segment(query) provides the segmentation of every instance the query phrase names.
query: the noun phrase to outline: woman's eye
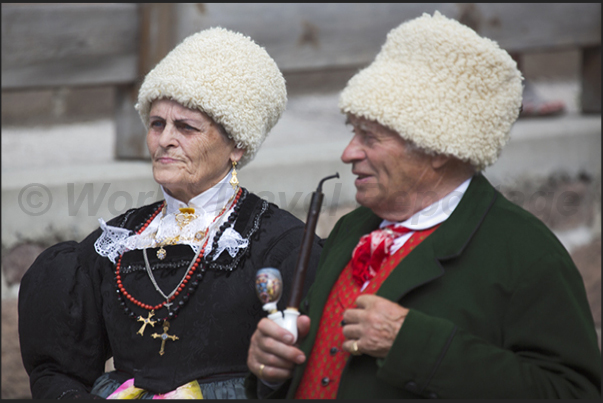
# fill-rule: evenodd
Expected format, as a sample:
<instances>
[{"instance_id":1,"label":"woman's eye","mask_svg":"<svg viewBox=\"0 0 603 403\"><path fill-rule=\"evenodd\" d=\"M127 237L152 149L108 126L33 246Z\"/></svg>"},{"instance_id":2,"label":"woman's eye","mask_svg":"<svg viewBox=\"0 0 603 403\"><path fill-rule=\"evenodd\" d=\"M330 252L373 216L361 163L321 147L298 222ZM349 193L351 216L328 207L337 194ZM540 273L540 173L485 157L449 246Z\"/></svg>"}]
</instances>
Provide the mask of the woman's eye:
<instances>
[{"instance_id":1,"label":"woman's eye","mask_svg":"<svg viewBox=\"0 0 603 403\"><path fill-rule=\"evenodd\" d=\"M181 130L183 130L189 132L193 131L195 132L199 131L198 129L185 123L180 123L177 127Z\"/></svg>"},{"instance_id":2,"label":"woman's eye","mask_svg":"<svg viewBox=\"0 0 603 403\"><path fill-rule=\"evenodd\" d=\"M161 121L157 120L150 122L150 127L156 129L162 128L164 125L165 124Z\"/></svg>"}]
</instances>

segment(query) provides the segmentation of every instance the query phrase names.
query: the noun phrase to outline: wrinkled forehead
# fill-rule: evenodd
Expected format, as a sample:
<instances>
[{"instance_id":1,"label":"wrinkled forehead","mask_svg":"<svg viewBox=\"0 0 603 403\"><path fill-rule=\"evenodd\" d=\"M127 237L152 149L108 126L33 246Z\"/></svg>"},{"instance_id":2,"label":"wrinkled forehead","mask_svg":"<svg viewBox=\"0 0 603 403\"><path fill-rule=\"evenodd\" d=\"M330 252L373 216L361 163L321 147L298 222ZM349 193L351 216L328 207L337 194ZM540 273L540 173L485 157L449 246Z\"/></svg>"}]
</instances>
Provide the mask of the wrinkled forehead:
<instances>
[{"instance_id":1,"label":"wrinkled forehead","mask_svg":"<svg viewBox=\"0 0 603 403\"><path fill-rule=\"evenodd\" d=\"M165 119L169 113L176 120L186 120L188 119L212 126L217 128L221 135L230 140L232 140L232 136L226 131L222 125L218 123L206 113L198 109L187 107L171 99L165 98L160 98L152 102L149 114L149 119L151 119L155 116Z\"/></svg>"},{"instance_id":2,"label":"wrinkled forehead","mask_svg":"<svg viewBox=\"0 0 603 403\"><path fill-rule=\"evenodd\" d=\"M383 125L376 121L368 119L351 114L347 114L346 121L346 125L351 125L355 128L365 131L374 132L379 132L390 135L395 135L400 136L397 132Z\"/></svg>"},{"instance_id":3,"label":"wrinkled forehead","mask_svg":"<svg viewBox=\"0 0 603 403\"><path fill-rule=\"evenodd\" d=\"M152 102L150 110L150 115L157 114L173 113L179 116L190 118L195 118L203 120L207 120L214 121L207 114L195 108L190 108L183 105L173 100L165 98L161 98L156 100Z\"/></svg>"}]
</instances>

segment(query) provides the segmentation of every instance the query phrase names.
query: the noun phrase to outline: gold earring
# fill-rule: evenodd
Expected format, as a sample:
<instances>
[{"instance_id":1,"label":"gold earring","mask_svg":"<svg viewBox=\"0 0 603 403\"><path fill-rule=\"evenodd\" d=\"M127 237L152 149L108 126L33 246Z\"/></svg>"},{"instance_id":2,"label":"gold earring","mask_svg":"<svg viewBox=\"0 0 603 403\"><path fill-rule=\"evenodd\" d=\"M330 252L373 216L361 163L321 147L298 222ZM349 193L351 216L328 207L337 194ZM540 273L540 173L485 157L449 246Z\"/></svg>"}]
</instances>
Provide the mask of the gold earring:
<instances>
[{"instance_id":1,"label":"gold earring","mask_svg":"<svg viewBox=\"0 0 603 403\"><path fill-rule=\"evenodd\" d=\"M233 169L232 173L232 177L229 183L230 183L234 190L239 184L239 182L237 177L237 173L236 169L237 161L232 161L232 165Z\"/></svg>"}]
</instances>

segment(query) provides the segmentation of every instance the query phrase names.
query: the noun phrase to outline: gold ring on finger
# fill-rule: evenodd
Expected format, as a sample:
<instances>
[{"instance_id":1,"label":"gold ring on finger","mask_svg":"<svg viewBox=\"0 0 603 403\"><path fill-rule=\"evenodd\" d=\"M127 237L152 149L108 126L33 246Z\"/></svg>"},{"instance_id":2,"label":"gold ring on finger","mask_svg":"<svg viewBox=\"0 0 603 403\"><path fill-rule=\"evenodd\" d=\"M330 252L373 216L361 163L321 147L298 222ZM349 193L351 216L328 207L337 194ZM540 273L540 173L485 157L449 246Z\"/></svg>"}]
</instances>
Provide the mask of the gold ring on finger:
<instances>
[{"instance_id":1,"label":"gold ring on finger","mask_svg":"<svg viewBox=\"0 0 603 403\"><path fill-rule=\"evenodd\" d=\"M263 368L264 370L265 365L263 364L260 365L259 373L259 377L262 378Z\"/></svg>"},{"instance_id":2,"label":"gold ring on finger","mask_svg":"<svg viewBox=\"0 0 603 403\"><path fill-rule=\"evenodd\" d=\"M352 349L351 353L354 355L360 355L361 353L359 351L358 344L358 340L354 340L353 344L352 345Z\"/></svg>"}]
</instances>

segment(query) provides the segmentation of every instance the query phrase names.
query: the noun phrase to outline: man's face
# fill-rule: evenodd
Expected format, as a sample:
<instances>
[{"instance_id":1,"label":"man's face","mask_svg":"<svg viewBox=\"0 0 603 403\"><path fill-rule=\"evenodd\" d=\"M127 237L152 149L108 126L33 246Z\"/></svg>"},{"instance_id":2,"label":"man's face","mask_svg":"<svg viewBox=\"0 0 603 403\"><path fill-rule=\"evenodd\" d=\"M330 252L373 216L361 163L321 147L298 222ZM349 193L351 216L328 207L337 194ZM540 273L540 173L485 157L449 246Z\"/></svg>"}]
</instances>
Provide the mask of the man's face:
<instances>
[{"instance_id":1,"label":"man's face","mask_svg":"<svg viewBox=\"0 0 603 403\"><path fill-rule=\"evenodd\" d=\"M383 126L376 122L350 115L347 122L353 127L353 137L341 156L342 162L352 164L352 173L356 175L355 185L357 190L356 201L360 204L371 209L380 217L394 221L401 221L406 219L416 212L436 201L432 190L437 182L436 175L431 165L432 157L416 150L405 140L395 132Z\"/></svg>"}]
</instances>

